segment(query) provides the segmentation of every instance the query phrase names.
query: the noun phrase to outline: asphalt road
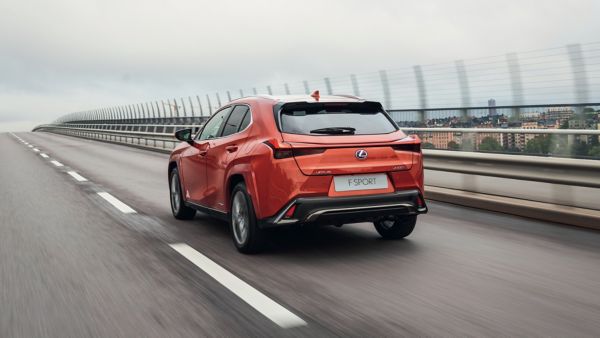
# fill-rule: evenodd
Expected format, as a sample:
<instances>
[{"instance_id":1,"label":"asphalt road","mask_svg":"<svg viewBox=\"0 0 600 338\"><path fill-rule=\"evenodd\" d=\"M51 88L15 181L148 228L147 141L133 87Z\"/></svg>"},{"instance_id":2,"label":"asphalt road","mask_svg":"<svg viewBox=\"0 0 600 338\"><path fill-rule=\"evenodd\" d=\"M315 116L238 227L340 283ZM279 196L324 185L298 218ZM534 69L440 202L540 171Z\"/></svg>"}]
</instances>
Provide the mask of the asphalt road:
<instances>
[{"instance_id":1,"label":"asphalt road","mask_svg":"<svg viewBox=\"0 0 600 338\"><path fill-rule=\"evenodd\" d=\"M0 136L0 337L167 336L482 336L600 336L600 232L569 227L429 201L430 213L419 218L417 228L406 241L381 241L370 223L308 230L279 231L271 235L267 252L252 256L241 255L234 249L225 224L199 214L194 221L174 221L169 209L166 155L128 147L43 133L18 133L33 149L7 133ZM182 242L247 283L251 288L299 318L306 324L284 328L244 301L242 296L216 280L213 273L197 266L169 245ZM106 191L138 212L125 214L97 194ZM89 181L79 182L67 172L75 171Z\"/></svg>"}]
</instances>

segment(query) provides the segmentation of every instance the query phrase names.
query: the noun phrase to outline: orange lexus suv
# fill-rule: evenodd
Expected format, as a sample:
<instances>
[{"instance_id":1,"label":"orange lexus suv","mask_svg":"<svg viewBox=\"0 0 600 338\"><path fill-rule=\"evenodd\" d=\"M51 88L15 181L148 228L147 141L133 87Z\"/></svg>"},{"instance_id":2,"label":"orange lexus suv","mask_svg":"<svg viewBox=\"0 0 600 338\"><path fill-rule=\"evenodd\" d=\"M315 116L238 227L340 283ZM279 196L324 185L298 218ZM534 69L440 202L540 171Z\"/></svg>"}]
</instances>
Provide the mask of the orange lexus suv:
<instances>
[{"instance_id":1,"label":"orange lexus suv","mask_svg":"<svg viewBox=\"0 0 600 338\"><path fill-rule=\"evenodd\" d=\"M246 97L230 102L213 114L195 136L191 129L178 130L175 135L182 143L175 148L170 156L168 172L172 213L178 219L192 219L198 210L229 221L233 241L238 250L245 253L257 252L263 247L265 229L283 226L334 225L361 222L373 222L376 230L383 238L394 239L403 238L411 233L416 223L417 215L428 211L424 200L423 163L419 137L405 135L385 111L380 103L349 96L321 96L318 91L306 96L262 96Z\"/></svg>"}]
</instances>

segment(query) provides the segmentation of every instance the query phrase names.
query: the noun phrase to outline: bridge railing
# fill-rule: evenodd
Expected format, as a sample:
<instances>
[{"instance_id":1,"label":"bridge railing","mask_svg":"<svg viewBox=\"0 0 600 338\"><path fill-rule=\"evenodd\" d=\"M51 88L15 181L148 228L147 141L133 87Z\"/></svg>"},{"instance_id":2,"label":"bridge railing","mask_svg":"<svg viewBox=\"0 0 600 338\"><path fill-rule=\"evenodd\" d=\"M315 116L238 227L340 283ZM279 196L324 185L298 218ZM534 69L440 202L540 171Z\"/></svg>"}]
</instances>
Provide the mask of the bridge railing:
<instances>
[{"instance_id":1,"label":"bridge railing","mask_svg":"<svg viewBox=\"0 0 600 338\"><path fill-rule=\"evenodd\" d=\"M428 188L428 197L435 199L511 213L582 226L600 228L600 205L597 199L600 182L600 161L587 159L541 156L529 156L522 153L509 153L487 152L481 148L492 141L487 141L467 151L455 150L423 149L426 181ZM159 124L72 123L68 124L52 124L37 126L36 130L112 143L122 144L168 153L180 142L174 138L174 131L185 128L192 128L196 133L202 126L198 124ZM550 137L565 137L580 140L586 138L587 142L597 142L600 135L600 130L488 129L444 128L405 128L406 132L420 134L424 140L436 133L447 133L472 134L471 138L485 140L484 135L529 135L534 138L539 136ZM502 203L477 200L470 196L457 198L456 192L464 192L519 199L501 209ZM543 206L533 208L525 207L527 201L539 202Z\"/></svg>"},{"instance_id":2,"label":"bridge railing","mask_svg":"<svg viewBox=\"0 0 600 338\"><path fill-rule=\"evenodd\" d=\"M477 152L498 154L521 155L570 158L589 159L600 160L600 130L582 129L528 129L506 128L402 128L405 132L418 135L423 142L423 149L431 149L470 152Z\"/></svg>"}]
</instances>

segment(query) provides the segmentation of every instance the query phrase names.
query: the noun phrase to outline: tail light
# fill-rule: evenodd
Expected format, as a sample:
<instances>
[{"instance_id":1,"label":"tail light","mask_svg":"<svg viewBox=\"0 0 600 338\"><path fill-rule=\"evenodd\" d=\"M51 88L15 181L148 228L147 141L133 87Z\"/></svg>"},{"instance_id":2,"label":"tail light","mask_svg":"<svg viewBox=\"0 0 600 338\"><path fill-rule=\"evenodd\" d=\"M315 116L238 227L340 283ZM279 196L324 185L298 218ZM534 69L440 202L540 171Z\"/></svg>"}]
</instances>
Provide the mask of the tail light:
<instances>
[{"instance_id":1,"label":"tail light","mask_svg":"<svg viewBox=\"0 0 600 338\"><path fill-rule=\"evenodd\" d=\"M277 159L282 159L289 158L293 156L292 150L291 148L287 148L281 147L279 142L276 140L269 140L269 141L262 142L267 146L272 149L274 158Z\"/></svg>"},{"instance_id":2,"label":"tail light","mask_svg":"<svg viewBox=\"0 0 600 338\"><path fill-rule=\"evenodd\" d=\"M299 157L297 156L302 156L318 154L322 153L326 150L322 148L314 148L298 149L286 148L275 145L280 143L275 140L270 140L263 143L273 150L273 155L275 159L282 159L289 158L294 156Z\"/></svg>"},{"instance_id":3,"label":"tail light","mask_svg":"<svg viewBox=\"0 0 600 338\"><path fill-rule=\"evenodd\" d=\"M293 156L293 154L292 150L286 149L273 149L275 159L282 159L289 158Z\"/></svg>"},{"instance_id":4,"label":"tail light","mask_svg":"<svg viewBox=\"0 0 600 338\"><path fill-rule=\"evenodd\" d=\"M421 144L419 143L413 143L409 144L403 144L393 145L392 148L397 151L401 151L420 152L421 150Z\"/></svg>"},{"instance_id":5,"label":"tail light","mask_svg":"<svg viewBox=\"0 0 600 338\"><path fill-rule=\"evenodd\" d=\"M324 148L308 148L306 149L294 149L293 152L294 156L302 156L320 154L326 151L325 150Z\"/></svg>"},{"instance_id":6,"label":"tail light","mask_svg":"<svg viewBox=\"0 0 600 338\"><path fill-rule=\"evenodd\" d=\"M284 218L288 218L288 219L293 217L296 207L296 205L294 204L287 210L284 216Z\"/></svg>"}]
</instances>

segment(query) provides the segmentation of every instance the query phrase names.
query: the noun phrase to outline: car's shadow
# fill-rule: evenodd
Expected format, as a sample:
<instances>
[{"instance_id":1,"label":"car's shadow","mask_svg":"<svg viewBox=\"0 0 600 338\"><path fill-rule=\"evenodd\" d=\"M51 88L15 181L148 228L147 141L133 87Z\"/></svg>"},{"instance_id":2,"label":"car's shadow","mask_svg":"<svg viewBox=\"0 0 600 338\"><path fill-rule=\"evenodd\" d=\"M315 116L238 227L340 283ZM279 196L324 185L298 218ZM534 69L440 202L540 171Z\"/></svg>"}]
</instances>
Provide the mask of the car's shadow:
<instances>
[{"instance_id":1,"label":"car's shadow","mask_svg":"<svg viewBox=\"0 0 600 338\"><path fill-rule=\"evenodd\" d=\"M341 256L347 257L356 255L375 254L379 256L384 255L410 255L416 253L421 247L418 242L409 237L401 240L384 240L377 233L371 223L350 224L339 228L332 226L304 227L293 227L270 229L266 232L266 244L264 249L258 256L277 256L289 258L320 259L324 257ZM220 221L199 212L195 219L190 225L194 227L194 232L201 231L200 236L210 236L211 240L220 242L234 251L229 228L226 222Z\"/></svg>"}]
</instances>

